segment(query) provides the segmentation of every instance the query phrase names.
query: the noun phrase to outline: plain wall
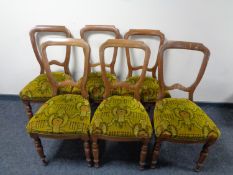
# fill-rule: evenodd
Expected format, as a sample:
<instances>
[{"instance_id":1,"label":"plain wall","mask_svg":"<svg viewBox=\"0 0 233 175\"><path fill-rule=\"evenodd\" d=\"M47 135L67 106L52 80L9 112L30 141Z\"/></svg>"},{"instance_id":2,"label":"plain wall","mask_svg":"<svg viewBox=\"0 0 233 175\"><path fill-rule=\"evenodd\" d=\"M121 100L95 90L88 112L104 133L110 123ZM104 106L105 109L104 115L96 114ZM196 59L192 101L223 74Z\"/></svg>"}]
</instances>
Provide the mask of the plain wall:
<instances>
[{"instance_id":1,"label":"plain wall","mask_svg":"<svg viewBox=\"0 0 233 175\"><path fill-rule=\"evenodd\" d=\"M39 66L35 58L29 39L29 30L35 25L43 24L64 25L70 29L75 38L80 38L79 30L87 24L111 24L119 28L122 35L131 28L138 28L159 29L165 34L167 39L172 40L178 40L200 42L204 43L211 51L210 59L204 76L194 95L195 101L222 102L233 102L233 61L232 56L233 46L232 42L233 38L233 1L229 0L168 0L64 0L42 0L38 1L32 0L22 0L18 1L8 0L0 0L0 18L1 22L0 43L0 94L18 94L25 84L39 74ZM183 82L189 82L190 78L186 74L195 64L200 62L194 60L194 62L187 62L180 64L174 60L168 63L168 67L173 68L172 75L182 75ZM191 65L191 68L186 69L183 74L177 72ZM170 68L166 72L169 77ZM71 70L77 66L71 65Z\"/></svg>"}]
</instances>

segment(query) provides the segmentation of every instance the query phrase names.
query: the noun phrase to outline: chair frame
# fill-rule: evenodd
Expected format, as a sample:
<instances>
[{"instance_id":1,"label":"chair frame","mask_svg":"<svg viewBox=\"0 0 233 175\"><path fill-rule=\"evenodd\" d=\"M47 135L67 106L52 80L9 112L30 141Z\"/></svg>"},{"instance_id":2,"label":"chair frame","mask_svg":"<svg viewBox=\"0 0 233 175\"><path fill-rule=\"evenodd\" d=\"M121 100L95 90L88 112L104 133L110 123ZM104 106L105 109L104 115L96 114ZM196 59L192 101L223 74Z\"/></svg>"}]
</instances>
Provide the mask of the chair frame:
<instances>
[{"instance_id":1,"label":"chair frame","mask_svg":"<svg viewBox=\"0 0 233 175\"><path fill-rule=\"evenodd\" d=\"M68 85L73 86L80 86L77 82L75 82L72 80L68 80L61 82L57 82L54 78L50 69L50 62L47 57L46 50L49 46L75 46L83 48L84 52L85 61L84 62L84 72L82 84L81 83L81 93L84 98L88 98L88 94L86 91L85 87L87 79L88 72L89 56L88 57L90 50L88 43L81 39L76 39L69 38L65 39L60 39L57 41L47 41L42 44L42 58L45 71L49 81L53 88L53 96L57 95L57 91L58 87L63 87ZM61 134L63 135L57 134L42 134L32 133L29 135L33 138L35 145L36 149L44 165L47 165L48 162L44 153L40 138L41 137L56 139L80 139L84 141L84 147L86 159L88 166L91 166L90 144L89 141L89 134L85 136L78 136L74 134Z\"/></svg>"},{"instance_id":2,"label":"chair frame","mask_svg":"<svg viewBox=\"0 0 233 175\"><path fill-rule=\"evenodd\" d=\"M87 34L91 32L109 32L114 34L115 35L115 39L120 39L121 36L118 29L113 25L87 25L80 30L80 34L81 38L88 42L87 37L88 39ZM110 72L115 75L114 65L115 65L117 54L118 48L114 48L113 56L112 61L110 64L105 64L105 66L110 68ZM91 72L91 68L93 68L101 65L100 62L98 63L90 63L89 66L89 73ZM90 60L91 62L91 59Z\"/></svg>"},{"instance_id":3,"label":"chair frame","mask_svg":"<svg viewBox=\"0 0 233 175\"><path fill-rule=\"evenodd\" d=\"M39 50L37 43L36 35L39 33L54 33L56 32L63 33L65 34L67 38L71 38L71 32L64 26L45 25L37 25L31 29L29 34L32 47L37 60L40 66L40 74L44 74L45 73L45 69L42 61L42 57ZM68 45L66 49L65 61L62 63L61 63L56 60L52 60L48 63L51 65L53 64L58 65L64 67L64 72L69 75L71 75L69 68L69 62L71 49ZM39 103L47 101L45 100L23 100L22 98L22 101L25 107L26 112L30 121L33 115L31 103Z\"/></svg>"},{"instance_id":4,"label":"chair frame","mask_svg":"<svg viewBox=\"0 0 233 175\"><path fill-rule=\"evenodd\" d=\"M129 89L134 90L134 97L139 101L140 101L139 90L145 78L146 73L146 69L148 65L150 56L150 49L147 45L140 41L133 41L121 39L110 39L101 45L101 46L99 50L101 67L102 74L102 78L104 82L105 88L104 98L107 98L110 94L111 90L119 87L123 87ZM115 83L112 85L108 79L107 79L105 67L104 54L104 50L110 47L126 47L142 49L145 53L144 63L143 65L142 72L140 78L136 84L134 85L128 84L130 83L120 81ZM140 160L139 164L141 169L144 169L146 157L148 149L148 144L150 140L150 138L135 138L115 137L96 135L91 135L92 145L92 149L94 160L94 165L95 167L99 167L99 152L98 141L99 139L113 141L128 142L135 141L139 141L143 143L142 148L141 146Z\"/></svg>"},{"instance_id":5,"label":"chair frame","mask_svg":"<svg viewBox=\"0 0 233 175\"><path fill-rule=\"evenodd\" d=\"M160 30L142 29L131 29L124 35L124 39L128 39L133 36L148 36L159 37L160 41L159 48L163 45L165 40L165 36ZM127 78L132 77L132 73L135 69L136 70L142 69L142 66L138 66L134 67L132 66L130 56L130 52L128 48L126 48L126 54L128 66L128 73ZM156 74L157 69L158 65L158 53L157 55L154 66L153 65L150 69L148 66L147 71L152 73L152 78L153 76L156 80L157 79Z\"/></svg>"},{"instance_id":6,"label":"chair frame","mask_svg":"<svg viewBox=\"0 0 233 175\"><path fill-rule=\"evenodd\" d=\"M188 92L189 96L189 100L193 101L193 94L197 86L200 82L203 76L209 59L210 53L209 49L202 44L200 43L189 42L179 41L170 41L166 43L160 48L158 60L159 83L160 87L160 94L158 98L158 101L163 99L165 90L172 90L176 89ZM197 77L193 84L192 84L188 87L183 86L182 84L178 83L172 84L174 85L167 86L164 81L163 66L163 60L164 52L169 49L182 49L198 51L202 52L204 54L201 66L198 73ZM216 139L216 138L209 136L206 141L179 141L171 138L170 135L166 134L161 134L156 140L156 142L154 146L152 160L151 164L151 168L155 168L156 166L159 155L161 144L163 141L167 141L177 143L184 143L188 144L199 143L204 143L204 145L201 152L198 160L194 169L196 171L200 171L201 168L208 154L208 150L211 145L215 143Z\"/></svg>"}]
</instances>

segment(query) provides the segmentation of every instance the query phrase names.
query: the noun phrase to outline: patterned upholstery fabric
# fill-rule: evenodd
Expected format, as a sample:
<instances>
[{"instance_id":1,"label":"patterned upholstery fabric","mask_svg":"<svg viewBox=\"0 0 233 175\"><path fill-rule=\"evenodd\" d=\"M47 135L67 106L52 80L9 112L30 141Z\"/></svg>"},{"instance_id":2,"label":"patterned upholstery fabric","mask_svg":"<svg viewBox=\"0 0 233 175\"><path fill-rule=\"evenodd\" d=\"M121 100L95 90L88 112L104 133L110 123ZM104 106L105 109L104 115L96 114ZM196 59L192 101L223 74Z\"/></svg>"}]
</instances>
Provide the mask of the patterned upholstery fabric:
<instances>
[{"instance_id":1,"label":"patterned upholstery fabric","mask_svg":"<svg viewBox=\"0 0 233 175\"><path fill-rule=\"evenodd\" d=\"M141 101L142 100L144 102L155 102L159 91L159 85L156 79L152 77L146 77L140 90ZM130 92L129 90L122 88L121 89L119 88L115 94L122 95L128 95L133 96L133 92ZM139 76L132 76L134 77L130 77L125 81L128 82L131 84L137 84L135 83L139 80ZM166 92L165 98L170 98L170 96L169 92Z\"/></svg>"},{"instance_id":2,"label":"patterned upholstery fabric","mask_svg":"<svg viewBox=\"0 0 233 175\"><path fill-rule=\"evenodd\" d=\"M102 76L100 72L93 72L95 73L90 73L88 76L87 84L87 88L89 95L89 97L95 101L102 101L104 92L105 90L104 83L102 79ZM108 73L107 72L107 77L110 81L111 83L116 82L116 76L112 74ZM82 81L82 77L79 81L81 82Z\"/></svg>"},{"instance_id":3,"label":"patterned upholstery fabric","mask_svg":"<svg viewBox=\"0 0 233 175\"><path fill-rule=\"evenodd\" d=\"M90 134L93 135L105 136L116 137L141 138L150 138L152 133L152 128L149 117L147 113L142 104L132 97L126 96L113 96L104 100L99 106L96 111L91 122L90 129Z\"/></svg>"},{"instance_id":4,"label":"patterned upholstery fabric","mask_svg":"<svg viewBox=\"0 0 233 175\"><path fill-rule=\"evenodd\" d=\"M89 127L90 121L90 107L89 102L80 95L68 94L59 95L52 98L45 103L41 107L32 118L31 118L26 127L29 133L48 134L70 134L87 135Z\"/></svg>"},{"instance_id":5,"label":"patterned upholstery fabric","mask_svg":"<svg viewBox=\"0 0 233 175\"><path fill-rule=\"evenodd\" d=\"M52 96L52 88L47 78L46 74L42 74L38 76L35 79L30 82L21 90L20 95L21 99L26 100L35 100L35 101L39 100L45 101L51 98ZM71 80L72 78L68 75L64 73L60 72L54 72L52 73L54 77L58 82L66 80ZM65 87L59 88L58 93L61 94L70 93L72 89L73 88L66 86L68 87Z\"/></svg>"},{"instance_id":6,"label":"patterned upholstery fabric","mask_svg":"<svg viewBox=\"0 0 233 175\"><path fill-rule=\"evenodd\" d=\"M190 100L186 99L167 98L162 100L157 103L154 112L154 123L155 133L158 138L162 134L166 134L171 135L172 139L180 140L199 141L205 141L209 135L218 138L220 135L220 131L214 123L206 114L203 110Z\"/></svg>"}]
</instances>

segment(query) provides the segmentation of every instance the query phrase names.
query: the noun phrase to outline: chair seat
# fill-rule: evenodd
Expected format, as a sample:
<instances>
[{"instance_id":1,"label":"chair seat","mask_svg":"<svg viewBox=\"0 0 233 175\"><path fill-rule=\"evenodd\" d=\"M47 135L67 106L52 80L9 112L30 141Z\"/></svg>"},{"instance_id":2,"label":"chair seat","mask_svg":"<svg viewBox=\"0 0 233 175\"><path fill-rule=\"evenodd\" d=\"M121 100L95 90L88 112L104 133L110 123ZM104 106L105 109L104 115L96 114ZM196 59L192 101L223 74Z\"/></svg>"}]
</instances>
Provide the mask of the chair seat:
<instances>
[{"instance_id":1,"label":"chair seat","mask_svg":"<svg viewBox=\"0 0 233 175\"><path fill-rule=\"evenodd\" d=\"M154 124L155 132L156 136L162 138L163 135L167 135L172 139L183 141L204 141L210 136L218 138L220 136L220 132L215 124L207 115L201 108L191 101L187 99L166 98L162 100L157 103L154 112Z\"/></svg>"},{"instance_id":2,"label":"chair seat","mask_svg":"<svg viewBox=\"0 0 233 175\"><path fill-rule=\"evenodd\" d=\"M90 134L93 135L103 136L116 137L139 138L150 138L152 133L152 128L149 117L147 113L142 104L132 97L128 96L113 96L103 100L103 101L96 110L92 119L90 127Z\"/></svg>"},{"instance_id":3,"label":"chair seat","mask_svg":"<svg viewBox=\"0 0 233 175\"><path fill-rule=\"evenodd\" d=\"M159 86L158 82L155 78L151 77L145 77L145 79L143 83L139 93L140 93L140 97L143 102L154 102L156 101L159 90ZM119 95L128 95L133 96L133 92L130 91L123 88L119 89L117 91L118 96ZM140 76L132 76L134 77L130 77L125 81L128 82L131 84L135 84L138 81L139 77ZM167 92L166 91L165 98L170 98L170 94Z\"/></svg>"},{"instance_id":4,"label":"chair seat","mask_svg":"<svg viewBox=\"0 0 233 175\"><path fill-rule=\"evenodd\" d=\"M38 76L35 79L30 82L22 89L20 93L20 97L22 100L39 101L45 101L51 98L52 96L52 88L47 78L46 74L42 74ZM66 80L71 80L72 78L68 75L64 73L60 72L54 72L52 73L56 81L60 82ZM71 93L72 88L68 86L66 87L59 88L58 93L61 94ZM77 94L79 92L80 94L80 89L79 91L77 87L76 90Z\"/></svg>"},{"instance_id":5,"label":"chair seat","mask_svg":"<svg viewBox=\"0 0 233 175\"><path fill-rule=\"evenodd\" d=\"M86 84L89 95L90 98L95 101L102 101L103 99L103 95L105 90L104 83L102 79L102 77L101 72L93 72L88 75L87 84ZM116 82L116 76L112 74L108 73L107 72L107 77L112 83L115 82ZM82 77L79 81L81 82L82 81Z\"/></svg>"},{"instance_id":6,"label":"chair seat","mask_svg":"<svg viewBox=\"0 0 233 175\"><path fill-rule=\"evenodd\" d=\"M45 134L65 134L63 135L71 134L84 135L88 135L88 131L90 122L90 107L89 102L80 95L68 94L59 95L52 98L45 103L41 107L32 118L31 118L26 127L29 133Z\"/></svg>"}]
</instances>

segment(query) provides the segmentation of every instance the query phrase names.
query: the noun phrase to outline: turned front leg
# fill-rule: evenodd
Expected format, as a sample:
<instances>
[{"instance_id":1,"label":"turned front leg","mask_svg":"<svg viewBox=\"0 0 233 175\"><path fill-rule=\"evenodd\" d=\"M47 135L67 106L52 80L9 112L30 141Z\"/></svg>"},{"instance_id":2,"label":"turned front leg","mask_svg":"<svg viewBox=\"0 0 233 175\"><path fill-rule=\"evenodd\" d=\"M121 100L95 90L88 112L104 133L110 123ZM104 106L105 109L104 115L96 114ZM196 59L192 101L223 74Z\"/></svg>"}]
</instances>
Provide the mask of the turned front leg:
<instances>
[{"instance_id":1,"label":"turned front leg","mask_svg":"<svg viewBox=\"0 0 233 175\"><path fill-rule=\"evenodd\" d=\"M98 142L97 138L96 138L92 140L92 150L94 161L94 165L97 169L99 166L99 148L98 144L97 140Z\"/></svg>"},{"instance_id":2,"label":"turned front leg","mask_svg":"<svg viewBox=\"0 0 233 175\"><path fill-rule=\"evenodd\" d=\"M140 163L140 169L143 170L144 169L146 164L146 160L148 149L148 144L149 140L145 140L144 142L143 140L143 144L141 148L140 156L140 160L139 165Z\"/></svg>"},{"instance_id":3,"label":"turned front leg","mask_svg":"<svg viewBox=\"0 0 233 175\"><path fill-rule=\"evenodd\" d=\"M84 143L84 148L86 160L88 164L89 168L91 165L91 161L90 148L90 144L88 140L85 140Z\"/></svg>"},{"instance_id":4,"label":"turned front leg","mask_svg":"<svg viewBox=\"0 0 233 175\"><path fill-rule=\"evenodd\" d=\"M151 168L155 168L158 160L161 146L161 142L158 138L155 144L152 157Z\"/></svg>"}]
</instances>

